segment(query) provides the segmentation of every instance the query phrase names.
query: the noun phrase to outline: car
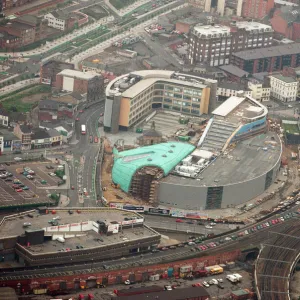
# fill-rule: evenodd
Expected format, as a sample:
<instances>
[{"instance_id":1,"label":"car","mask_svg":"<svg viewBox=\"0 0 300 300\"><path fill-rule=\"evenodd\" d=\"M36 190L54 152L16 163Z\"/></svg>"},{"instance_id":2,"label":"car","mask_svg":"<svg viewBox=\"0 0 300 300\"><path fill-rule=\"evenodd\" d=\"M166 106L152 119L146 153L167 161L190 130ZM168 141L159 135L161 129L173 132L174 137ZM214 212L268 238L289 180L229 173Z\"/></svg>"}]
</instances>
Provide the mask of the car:
<instances>
[{"instance_id":1,"label":"car","mask_svg":"<svg viewBox=\"0 0 300 300\"><path fill-rule=\"evenodd\" d=\"M188 224L194 224L193 221L189 220L185 222Z\"/></svg>"},{"instance_id":2,"label":"car","mask_svg":"<svg viewBox=\"0 0 300 300\"><path fill-rule=\"evenodd\" d=\"M12 187L14 189L18 189L19 187L19 185L15 184L13 184Z\"/></svg>"},{"instance_id":3,"label":"car","mask_svg":"<svg viewBox=\"0 0 300 300\"><path fill-rule=\"evenodd\" d=\"M212 222L208 225L213 226L218 225L216 223Z\"/></svg>"},{"instance_id":4,"label":"car","mask_svg":"<svg viewBox=\"0 0 300 300\"><path fill-rule=\"evenodd\" d=\"M84 195L85 195L89 194L87 193L87 189L85 187L83 190Z\"/></svg>"},{"instance_id":5,"label":"car","mask_svg":"<svg viewBox=\"0 0 300 300\"><path fill-rule=\"evenodd\" d=\"M35 175L35 172L33 170L29 170L28 173L30 175Z\"/></svg>"},{"instance_id":6,"label":"car","mask_svg":"<svg viewBox=\"0 0 300 300\"><path fill-rule=\"evenodd\" d=\"M26 178L30 180L33 180L35 178L31 175L27 175Z\"/></svg>"},{"instance_id":7,"label":"car","mask_svg":"<svg viewBox=\"0 0 300 300\"><path fill-rule=\"evenodd\" d=\"M286 106L289 108L293 108L293 106L289 104L289 105Z\"/></svg>"},{"instance_id":8,"label":"car","mask_svg":"<svg viewBox=\"0 0 300 300\"><path fill-rule=\"evenodd\" d=\"M162 247L161 250L163 251L167 251L169 249L166 247Z\"/></svg>"},{"instance_id":9,"label":"car","mask_svg":"<svg viewBox=\"0 0 300 300\"><path fill-rule=\"evenodd\" d=\"M158 253L160 251L158 249L154 249L150 251L153 253Z\"/></svg>"},{"instance_id":10,"label":"car","mask_svg":"<svg viewBox=\"0 0 300 300\"><path fill-rule=\"evenodd\" d=\"M41 180L40 183L43 184L47 184L47 181L45 180Z\"/></svg>"},{"instance_id":11,"label":"car","mask_svg":"<svg viewBox=\"0 0 300 300\"><path fill-rule=\"evenodd\" d=\"M76 188L72 185L71 188L73 190Z\"/></svg>"},{"instance_id":12,"label":"car","mask_svg":"<svg viewBox=\"0 0 300 300\"><path fill-rule=\"evenodd\" d=\"M17 192L23 192L23 189L19 188L14 190Z\"/></svg>"},{"instance_id":13,"label":"car","mask_svg":"<svg viewBox=\"0 0 300 300\"><path fill-rule=\"evenodd\" d=\"M98 143L98 137L96 135L94 138L94 143Z\"/></svg>"},{"instance_id":14,"label":"car","mask_svg":"<svg viewBox=\"0 0 300 300\"><path fill-rule=\"evenodd\" d=\"M187 243L189 244L187 245L191 246L196 245L196 243L192 241L191 241Z\"/></svg>"},{"instance_id":15,"label":"car","mask_svg":"<svg viewBox=\"0 0 300 300\"><path fill-rule=\"evenodd\" d=\"M72 210L68 210L68 212L70 215L74 213L73 212Z\"/></svg>"},{"instance_id":16,"label":"car","mask_svg":"<svg viewBox=\"0 0 300 300\"><path fill-rule=\"evenodd\" d=\"M129 280L125 280L124 284L126 285L130 285L131 283L131 281Z\"/></svg>"},{"instance_id":17,"label":"car","mask_svg":"<svg viewBox=\"0 0 300 300\"><path fill-rule=\"evenodd\" d=\"M76 118L75 121L77 121L77 122L81 120L78 118Z\"/></svg>"},{"instance_id":18,"label":"car","mask_svg":"<svg viewBox=\"0 0 300 300\"><path fill-rule=\"evenodd\" d=\"M25 190L29 190L29 187L27 186L25 186L21 189Z\"/></svg>"},{"instance_id":19,"label":"car","mask_svg":"<svg viewBox=\"0 0 300 300\"><path fill-rule=\"evenodd\" d=\"M221 284L219 283L217 284L218 288L223 289L224 289L224 286Z\"/></svg>"},{"instance_id":20,"label":"car","mask_svg":"<svg viewBox=\"0 0 300 300\"><path fill-rule=\"evenodd\" d=\"M24 224L23 222L23 227L27 227L31 226L31 223L29 222L25 222Z\"/></svg>"},{"instance_id":21,"label":"car","mask_svg":"<svg viewBox=\"0 0 300 300\"><path fill-rule=\"evenodd\" d=\"M219 278L217 279L219 283L223 283L223 279L221 278Z\"/></svg>"},{"instance_id":22,"label":"car","mask_svg":"<svg viewBox=\"0 0 300 300\"><path fill-rule=\"evenodd\" d=\"M79 113L83 113L83 110L79 110Z\"/></svg>"},{"instance_id":23,"label":"car","mask_svg":"<svg viewBox=\"0 0 300 300\"><path fill-rule=\"evenodd\" d=\"M194 283L193 282L192 287L202 287L202 285L199 281L198 283Z\"/></svg>"},{"instance_id":24,"label":"car","mask_svg":"<svg viewBox=\"0 0 300 300\"><path fill-rule=\"evenodd\" d=\"M176 246L173 245L168 248L170 249L176 249Z\"/></svg>"},{"instance_id":25,"label":"car","mask_svg":"<svg viewBox=\"0 0 300 300\"><path fill-rule=\"evenodd\" d=\"M18 157L15 157L14 160L18 162L18 161L22 161L22 158Z\"/></svg>"},{"instance_id":26,"label":"car","mask_svg":"<svg viewBox=\"0 0 300 300\"><path fill-rule=\"evenodd\" d=\"M54 220L60 220L61 219L60 216L57 216L52 219Z\"/></svg>"},{"instance_id":27,"label":"car","mask_svg":"<svg viewBox=\"0 0 300 300\"><path fill-rule=\"evenodd\" d=\"M10 182L14 180L11 178L6 178L5 180L6 182Z\"/></svg>"},{"instance_id":28,"label":"car","mask_svg":"<svg viewBox=\"0 0 300 300\"><path fill-rule=\"evenodd\" d=\"M202 285L208 288L210 286L208 282L204 281L203 283L202 281Z\"/></svg>"},{"instance_id":29,"label":"car","mask_svg":"<svg viewBox=\"0 0 300 300\"><path fill-rule=\"evenodd\" d=\"M47 174L53 177L57 175L56 174L52 172L50 172Z\"/></svg>"},{"instance_id":30,"label":"car","mask_svg":"<svg viewBox=\"0 0 300 300\"><path fill-rule=\"evenodd\" d=\"M164 288L166 291L170 291L173 290L171 286L169 285L165 285Z\"/></svg>"},{"instance_id":31,"label":"car","mask_svg":"<svg viewBox=\"0 0 300 300\"><path fill-rule=\"evenodd\" d=\"M205 228L208 229L212 229L213 227L209 225L206 225Z\"/></svg>"},{"instance_id":32,"label":"car","mask_svg":"<svg viewBox=\"0 0 300 300\"><path fill-rule=\"evenodd\" d=\"M182 223L185 222L181 219L176 219L176 222L178 223Z\"/></svg>"},{"instance_id":33,"label":"car","mask_svg":"<svg viewBox=\"0 0 300 300\"><path fill-rule=\"evenodd\" d=\"M19 185L20 188L22 188L26 186L22 183L20 184Z\"/></svg>"},{"instance_id":34,"label":"car","mask_svg":"<svg viewBox=\"0 0 300 300\"><path fill-rule=\"evenodd\" d=\"M46 168L49 169L53 169L55 168L51 165L47 165Z\"/></svg>"}]
</instances>

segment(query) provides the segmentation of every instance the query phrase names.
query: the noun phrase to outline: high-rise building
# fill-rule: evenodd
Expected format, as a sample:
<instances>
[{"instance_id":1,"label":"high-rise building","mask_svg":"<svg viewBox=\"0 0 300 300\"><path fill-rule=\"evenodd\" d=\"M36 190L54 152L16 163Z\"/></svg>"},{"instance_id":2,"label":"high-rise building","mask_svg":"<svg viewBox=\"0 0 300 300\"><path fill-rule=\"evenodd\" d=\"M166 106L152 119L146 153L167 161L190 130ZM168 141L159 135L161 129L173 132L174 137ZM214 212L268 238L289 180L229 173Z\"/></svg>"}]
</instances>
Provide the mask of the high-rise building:
<instances>
[{"instance_id":1,"label":"high-rise building","mask_svg":"<svg viewBox=\"0 0 300 300\"><path fill-rule=\"evenodd\" d=\"M243 11L242 13L243 17L255 19L263 19L270 11L274 6L274 0L245 0L243 4Z\"/></svg>"},{"instance_id":2,"label":"high-rise building","mask_svg":"<svg viewBox=\"0 0 300 300\"><path fill-rule=\"evenodd\" d=\"M189 53L189 59L191 64L198 62L206 62L213 66L228 64L232 53L236 51L264 47L272 45L273 33L271 26L255 22L236 22L228 26L214 25L216 26L208 25L199 25L195 26L191 33Z\"/></svg>"},{"instance_id":3,"label":"high-rise building","mask_svg":"<svg viewBox=\"0 0 300 300\"><path fill-rule=\"evenodd\" d=\"M225 8L225 0L218 0L217 9L217 13L221 16L225 15L224 14Z\"/></svg>"}]
</instances>

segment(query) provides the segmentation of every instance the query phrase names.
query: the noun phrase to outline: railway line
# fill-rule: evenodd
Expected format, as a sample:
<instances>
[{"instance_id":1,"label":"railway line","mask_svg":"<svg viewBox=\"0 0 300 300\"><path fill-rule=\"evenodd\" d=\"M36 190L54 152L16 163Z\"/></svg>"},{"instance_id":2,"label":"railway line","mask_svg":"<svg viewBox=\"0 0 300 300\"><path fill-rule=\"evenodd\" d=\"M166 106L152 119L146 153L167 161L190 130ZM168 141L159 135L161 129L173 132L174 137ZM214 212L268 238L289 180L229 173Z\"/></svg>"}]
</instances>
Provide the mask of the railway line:
<instances>
[{"instance_id":1,"label":"railway line","mask_svg":"<svg viewBox=\"0 0 300 300\"><path fill-rule=\"evenodd\" d=\"M262 245L262 248L256 262L255 277L258 299L267 300L290 300L289 289L289 284L290 276L294 263L300 252L300 220L293 219L292 223L285 228L282 232L278 233L269 232L271 237L267 243Z\"/></svg>"}]
</instances>

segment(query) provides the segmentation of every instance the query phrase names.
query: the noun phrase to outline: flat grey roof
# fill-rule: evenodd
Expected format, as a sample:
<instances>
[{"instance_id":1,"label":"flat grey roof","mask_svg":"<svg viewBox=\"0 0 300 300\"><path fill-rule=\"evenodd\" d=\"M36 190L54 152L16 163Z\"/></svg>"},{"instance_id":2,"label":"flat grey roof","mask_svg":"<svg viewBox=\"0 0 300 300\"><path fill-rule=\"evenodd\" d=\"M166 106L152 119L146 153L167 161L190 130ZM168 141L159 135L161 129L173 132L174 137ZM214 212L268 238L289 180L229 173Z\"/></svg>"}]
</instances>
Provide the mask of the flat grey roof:
<instances>
[{"instance_id":1,"label":"flat grey roof","mask_svg":"<svg viewBox=\"0 0 300 300\"><path fill-rule=\"evenodd\" d=\"M271 131L266 134L262 134L237 143L236 147L223 157L219 157L200 174L199 177L204 179L191 179L172 175L163 179L164 182L188 186L188 185L195 186L222 186L234 184L241 182L250 180L267 172L277 163L281 156L281 143L277 135ZM269 147L265 142L271 141L272 136L277 144L273 147ZM267 151L263 150L264 147L268 147ZM214 181L218 179L218 183Z\"/></svg>"},{"instance_id":2,"label":"flat grey roof","mask_svg":"<svg viewBox=\"0 0 300 300\"><path fill-rule=\"evenodd\" d=\"M220 69L225 72L227 72L241 78L242 76L246 77L250 74L249 73L239 68L238 67L231 64L227 65L219 66L219 70Z\"/></svg>"},{"instance_id":3,"label":"flat grey roof","mask_svg":"<svg viewBox=\"0 0 300 300\"><path fill-rule=\"evenodd\" d=\"M107 223L114 221L120 222L124 221L124 217L133 217L138 215L133 212L117 210L107 208L106 210L85 211L81 210L81 214L74 211L74 214L69 215L68 210L57 210L57 214L48 214L44 215L34 214L34 218L32 218L25 216L22 218L15 218L11 220L4 222L0 227L0 236L18 236L24 233L26 229L23 228L23 223L27 222L31 223L30 229L40 229L52 226L47 222L58 215L61 219L58 221L59 225L89 221L103 221Z\"/></svg>"},{"instance_id":4,"label":"flat grey roof","mask_svg":"<svg viewBox=\"0 0 300 300\"><path fill-rule=\"evenodd\" d=\"M254 49L242 51L233 53L232 55L236 57L240 58L244 60L250 60L262 58L268 58L276 56L289 55L296 54L300 53L300 43L292 43L294 44L280 45L270 47Z\"/></svg>"}]
</instances>

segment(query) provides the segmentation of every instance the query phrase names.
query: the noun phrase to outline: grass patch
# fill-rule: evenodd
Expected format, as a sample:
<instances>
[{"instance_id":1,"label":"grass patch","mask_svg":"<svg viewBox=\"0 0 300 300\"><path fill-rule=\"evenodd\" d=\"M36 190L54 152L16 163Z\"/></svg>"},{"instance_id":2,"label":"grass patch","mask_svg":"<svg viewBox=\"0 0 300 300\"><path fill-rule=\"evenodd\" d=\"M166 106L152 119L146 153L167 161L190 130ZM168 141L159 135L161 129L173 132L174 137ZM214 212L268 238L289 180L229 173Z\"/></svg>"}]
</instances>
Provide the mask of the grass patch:
<instances>
[{"instance_id":1,"label":"grass patch","mask_svg":"<svg viewBox=\"0 0 300 300\"><path fill-rule=\"evenodd\" d=\"M291 134L299 134L300 132L297 124L282 124L285 131Z\"/></svg>"},{"instance_id":2,"label":"grass patch","mask_svg":"<svg viewBox=\"0 0 300 300\"><path fill-rule=\"evenodd\" d=\"M26 103L22 102L22 99L26 97L41 93L47 93L51 92L51 87L47 85L35 85L21 91L16 91L4 96L3 101L1 102L3 106L7 111L14 112L27 112L31 110L31 109L34 105L34 103Z\"/></svg>"},{"instance_id":3,"label":"grass patch","mask_svg":"<svg viewBox=\"0 0 300 300\"><path fill-rule=\"evenodd\" d=\"M110 0L110 3L117 9L121 9L126 7L136 2L138 0Z\"/></svg>"}]
</instances>

